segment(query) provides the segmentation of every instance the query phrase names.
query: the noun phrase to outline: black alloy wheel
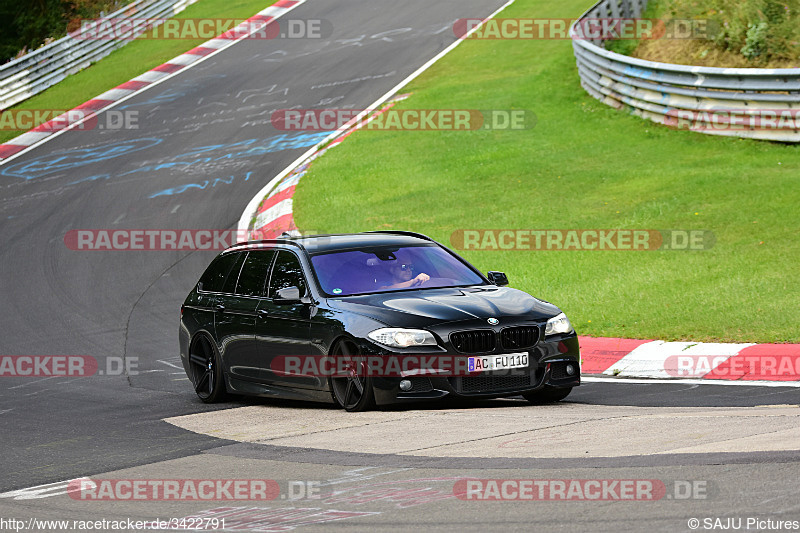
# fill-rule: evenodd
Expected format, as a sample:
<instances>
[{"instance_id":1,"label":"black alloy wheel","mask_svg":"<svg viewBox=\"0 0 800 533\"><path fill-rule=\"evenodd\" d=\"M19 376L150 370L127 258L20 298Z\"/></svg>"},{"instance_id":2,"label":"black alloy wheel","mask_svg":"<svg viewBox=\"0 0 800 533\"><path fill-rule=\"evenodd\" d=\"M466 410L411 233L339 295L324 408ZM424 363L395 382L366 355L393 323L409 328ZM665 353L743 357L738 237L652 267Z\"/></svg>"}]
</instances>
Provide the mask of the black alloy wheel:
<instances>
[{"instance_id":1,"label":"black alloy wheel","mask_svg":"<svg viewBox=\"0 0 800 533\"><path fill-rule=\"evenodd\" d=\"M222 370L216 350L207 336L199 335L192 345L189 357L190 375L197 395L204 403L213 403L221 401L227 395L222 374Z\"/></svg>"},{"instance_id":2,"label":"black alloy wheel","mask_svg":"<svg viewBox=\"0 0 800 533\"><path fill-rule=\"evenodd\" d=\"M344 339L337 343L331 354L337 362L337 368L345 368L347 373L346 377L331 377L329 381L332 394L334 401L348 412L356 412L368 410L374 406L374 397L372 385L372 380L367 371L367 363L365 359L359 356L359 349L352 341Z\"/></svg>"}]
</instances>

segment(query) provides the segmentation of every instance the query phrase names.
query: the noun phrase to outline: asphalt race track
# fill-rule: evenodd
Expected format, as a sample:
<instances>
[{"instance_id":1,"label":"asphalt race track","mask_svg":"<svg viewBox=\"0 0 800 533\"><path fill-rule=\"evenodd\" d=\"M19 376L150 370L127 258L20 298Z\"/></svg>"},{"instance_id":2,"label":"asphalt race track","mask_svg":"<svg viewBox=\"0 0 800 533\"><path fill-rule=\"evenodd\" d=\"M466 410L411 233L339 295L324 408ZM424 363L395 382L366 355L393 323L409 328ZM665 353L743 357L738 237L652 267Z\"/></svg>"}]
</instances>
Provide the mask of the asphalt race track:
<instances>
[{"instance_id":1,"label":"asphalt race track","mask_svg":"<svg viewBox=\"0 0 800 533\"><path fill-rule=\"evenodd\" d=\"M65 246L64 236L73 229L234 229L247 203L270 180L325 134L276 131L269 120L274 109L336 107L362 110L455 40L453 21L494 13L505 1L451 0L310 0L290 13L292 18L327 20L334 34L324 39L245 40L114 108L138 113L138 129L70 131L0 166L0 219L4 332L0 340L1 355L87 355L97 359L100 372L90 377L2 378L0 418L3 457L0 466L0 518L90 520L131 518L145 520L188 517L223 507L252 509L238 518L242 530L470 530L626 530L687 531L693 518L743 519L798 520L797 477L800 472L800 388L786 387L587 382L560 405L536 407L516 398L468 405L448 403L348 414L329 406L249 399L208 407L197 399L179 364L177 334L180 303L216 252L142 251L74 251ZM79 501L64 481L87 476L111 479L264 479L277 481L281 493L272 501ZM453 489L469 479L656 480L664 488L657 501L485 501L459 499ZM314 488L315 498L291 497ZM43 491L24 489L54 483Z\"/></svg>"}]
</instances>

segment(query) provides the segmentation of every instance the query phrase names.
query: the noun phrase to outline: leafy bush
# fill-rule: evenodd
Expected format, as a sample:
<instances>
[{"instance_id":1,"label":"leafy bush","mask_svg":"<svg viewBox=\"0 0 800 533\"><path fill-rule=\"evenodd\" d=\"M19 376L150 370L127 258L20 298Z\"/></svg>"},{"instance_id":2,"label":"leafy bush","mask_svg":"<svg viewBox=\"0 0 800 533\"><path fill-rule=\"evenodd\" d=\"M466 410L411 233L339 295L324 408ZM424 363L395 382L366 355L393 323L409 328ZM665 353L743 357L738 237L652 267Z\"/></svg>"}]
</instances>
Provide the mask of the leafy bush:
<instances>
[{"instance_id":1,"label":"leafy bush","mask_svg":"<svg viewBox=\"0 0 800 533\"><path fill-rule=\"evenodd\" d=\"M34 50L50 40L62 37L70 30L77 29L82 19L96 18L102 13L108 13L131 2L131 0L2 0L0 4L0 63L13 58L23 51Z\"/></svg>"},{"instance_id":2,"label":"leafy bush","mask_svg":"<svg viewBox=\"0 0 800 533\"><path fill-rule=\"evenodd\" d=\"M716 34L708 36L707 41L723 50L740 54L756 66L772 60L796 60L800 55L800 0L651 0L657 4L657 9L662 17L671 17L675 19L703 19L708 21L708 27L716 29Z\"/></svg>"},{"instance_id":3,"label":"leafy bush","mask_svg":"<svg viewBox=\"0 0 800 533\"><path fill-rule=\"evenodd\" d=\"M767 35L768 23L764 22L758 23L751 23L748 28L745 45L741 50L742 55L751 60L755 59L767 52L767 45L766 41Z\"/></svg>"}]
</instances>

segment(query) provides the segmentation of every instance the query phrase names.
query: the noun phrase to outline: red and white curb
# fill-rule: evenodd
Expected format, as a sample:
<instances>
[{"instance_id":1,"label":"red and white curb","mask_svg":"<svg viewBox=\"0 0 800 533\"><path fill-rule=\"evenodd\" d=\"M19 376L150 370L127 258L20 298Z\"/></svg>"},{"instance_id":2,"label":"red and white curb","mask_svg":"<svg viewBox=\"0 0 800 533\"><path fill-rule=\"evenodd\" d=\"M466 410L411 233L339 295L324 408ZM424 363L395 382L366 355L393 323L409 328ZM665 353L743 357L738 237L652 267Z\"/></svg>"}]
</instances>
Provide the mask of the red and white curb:
<instances>
[{"instance_id":1,"label":"red and white curb","mask_svg":"<svg viewBox=\"0 0 800 533\"><path fill-rule=\"evenodd\" d=\"M194 48L151 70L96 97L57 117L30 130L0 146L0 163L16 157L36 145L77 126L101 112L111 108L135 95L172 77L191 66L198 64L238 42L249 37L262 24L266 24L278 18L307 0L281 0L246 20L236 27Z\"/></svg>"},{"instance_id":2,"label":"red and white curb","mask_svg":"<svg viewBox=\"0 0 800 533\"><path fill-rule=\"evenodd\" d=\"M629 378L671 379L680 380L721 380L747 382L781 382L785 385L800 386L800 344L707 343L687 342L669 342L657 340L641 340L614 338L579 337L582 361L582 373Z\"/></svg>"}]
</instances>

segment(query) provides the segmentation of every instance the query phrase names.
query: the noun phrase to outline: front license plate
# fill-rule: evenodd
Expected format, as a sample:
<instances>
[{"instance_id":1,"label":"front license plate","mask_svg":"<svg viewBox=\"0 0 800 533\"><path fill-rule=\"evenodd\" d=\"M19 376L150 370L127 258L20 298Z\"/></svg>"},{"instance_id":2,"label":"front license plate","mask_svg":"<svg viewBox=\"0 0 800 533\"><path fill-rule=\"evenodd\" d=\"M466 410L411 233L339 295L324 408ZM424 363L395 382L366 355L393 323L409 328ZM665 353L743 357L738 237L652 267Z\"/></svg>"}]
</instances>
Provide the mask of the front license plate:
<instances>
[{"instance_id":1,"label":"front license plate","mask_svg":"<svg viewBox=\"0 0 800 533\"><path fill-rule=\"evenodd\" d=\"M529 357L529 353L512 353L510 354L505 354L486 356L468 358L468 368L470 372L476 372L522 368L528 367Z\"/></svg>"}]
</instances>

